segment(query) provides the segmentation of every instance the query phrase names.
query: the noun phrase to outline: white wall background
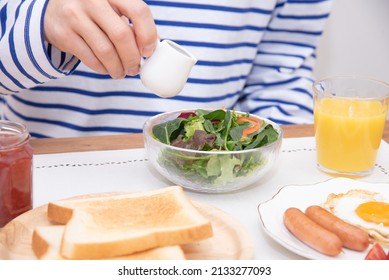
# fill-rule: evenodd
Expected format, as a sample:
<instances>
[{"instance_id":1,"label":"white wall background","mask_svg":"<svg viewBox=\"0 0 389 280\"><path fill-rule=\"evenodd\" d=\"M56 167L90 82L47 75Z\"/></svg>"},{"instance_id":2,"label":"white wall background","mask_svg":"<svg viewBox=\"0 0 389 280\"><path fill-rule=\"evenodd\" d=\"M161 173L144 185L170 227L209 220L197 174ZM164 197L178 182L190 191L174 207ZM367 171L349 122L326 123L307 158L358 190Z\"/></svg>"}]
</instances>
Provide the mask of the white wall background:
<instances>
[{"instance_id":1,"label":"white wall background","mask_svg":"<svg viewBox=\"0 0 389 280\"><path fill-rule=\"evenodd\" d=\"M389 83L389 0L333 0L333 8L318 49L317 58L318 58L314 73L318 79L328 76L339 75L359 75L379 79L385 82Z\"/></svg>"}]
</instances>

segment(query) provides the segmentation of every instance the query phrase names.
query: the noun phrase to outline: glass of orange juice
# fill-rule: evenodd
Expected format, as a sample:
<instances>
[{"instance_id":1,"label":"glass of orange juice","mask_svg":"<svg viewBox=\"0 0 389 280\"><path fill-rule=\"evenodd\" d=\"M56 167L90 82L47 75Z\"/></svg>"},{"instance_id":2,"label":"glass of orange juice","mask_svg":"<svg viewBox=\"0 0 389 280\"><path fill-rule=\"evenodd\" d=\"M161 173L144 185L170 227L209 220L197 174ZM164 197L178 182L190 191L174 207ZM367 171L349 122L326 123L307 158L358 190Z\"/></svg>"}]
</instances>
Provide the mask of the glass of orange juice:
<instances>
[{"instance_id":1,"label":"glass of orange juice","mask_svg":"<svg viewBox=\"0 0 389 280\"><path fill-rule=\"evenodd\" d=\"M335 175L356 177L369 175L373 172L378 151L382 137L385 123L387 116L389 101L389 85L383 82L367 78L350 76L336 76L317 81L313 84L314 102L314 126L317 154L317 163L320 170Z\"/></svg>"}]
</instances>

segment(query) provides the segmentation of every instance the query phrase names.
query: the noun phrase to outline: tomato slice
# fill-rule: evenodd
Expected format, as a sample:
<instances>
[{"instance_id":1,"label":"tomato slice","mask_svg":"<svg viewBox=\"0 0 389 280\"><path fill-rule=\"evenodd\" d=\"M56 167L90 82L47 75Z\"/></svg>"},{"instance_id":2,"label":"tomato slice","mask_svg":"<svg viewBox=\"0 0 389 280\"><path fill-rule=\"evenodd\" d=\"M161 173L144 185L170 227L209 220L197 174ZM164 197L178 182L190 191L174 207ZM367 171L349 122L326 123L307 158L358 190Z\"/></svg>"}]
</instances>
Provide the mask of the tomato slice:
<instances>
[{"instance_id":1,"label":"tomato slice","mask_svg":"<svg viewBox=\"0 0 389 280\"><path fill-rule=\"evenodd\" d=\"M244 128L242 138L246 137L251 134L258 131L260 128L262 124L262 121L254 118L241 116L237 119L237 123L241 124L247 122L251 125L245 129Z\"/></svg>"},{"instance_id":2,"label":"tomato slice","mask_svg":"<svg viewBox=\"0 0 389 280\"><path fill-rule=\"evenodd\" d=\"M387 255L382 247L379 243L375 243L373 247L370 249L365 258L365 260L385 260L389 254Z\"/></svg>"}]
</instances>

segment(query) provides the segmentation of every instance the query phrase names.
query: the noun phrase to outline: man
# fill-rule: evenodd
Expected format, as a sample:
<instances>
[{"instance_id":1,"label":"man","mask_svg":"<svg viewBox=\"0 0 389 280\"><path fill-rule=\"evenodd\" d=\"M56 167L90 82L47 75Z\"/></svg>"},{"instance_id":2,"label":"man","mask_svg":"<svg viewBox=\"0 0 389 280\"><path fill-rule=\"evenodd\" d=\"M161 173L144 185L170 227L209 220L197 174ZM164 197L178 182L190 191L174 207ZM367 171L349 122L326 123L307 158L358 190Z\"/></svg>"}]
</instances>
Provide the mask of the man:
<instances>
[{"instance_id":1,"label":"man","mask_svg":"<svg viewBox=\"0 0 389 280\"><path fill-rule=\"evenodd\" d=\"M178 0L145 1L137 0L34 0L16 1L0 0L0 63L0 93L7 94L2 96L2 117L27 124L32 137L68 137L73 136L141 132L144 121L157 113L180 109L198 109L233 108L266 117L281 124L312 122L312 98L310 91L316 48L330 10L331 0L241 0L237 1L205 0L190 1ZM152 55L157 39L170 39L183 46L198 59L182 92L174 98L163 99L148 91L141 83L138 75L140 58Z\"/></svg>"}]
</instances>

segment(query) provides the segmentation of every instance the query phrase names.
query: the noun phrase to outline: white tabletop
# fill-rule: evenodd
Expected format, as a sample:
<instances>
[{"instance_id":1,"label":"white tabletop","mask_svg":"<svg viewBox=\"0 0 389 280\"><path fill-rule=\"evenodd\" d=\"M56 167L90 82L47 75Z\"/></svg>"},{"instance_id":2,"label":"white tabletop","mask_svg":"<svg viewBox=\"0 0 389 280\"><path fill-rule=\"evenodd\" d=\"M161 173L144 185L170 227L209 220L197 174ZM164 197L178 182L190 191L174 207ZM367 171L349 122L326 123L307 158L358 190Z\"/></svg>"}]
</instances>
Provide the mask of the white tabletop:
<instances>
[{"instance_id":1,"label":"white tabletop","mask_svg":"<svg viewBox=\"0 0 389 280\"><path fill-rule=\"evenodd\" d=\"M83 194L118 191L145 191L172 185L172 183L163 178L149 166L144 149L123 150L39 155L34 156L34 179L33 202L35 207L45 204L51 201ZM187 195L194 200L205 202L219 208L239 220L251 235L254 243L254 258L270 260L297 259L304 259L304 258L288 250L274 241L264 232L259 217L257 208L259 204L272 198L282 186L313 184L331 179L332 177L317 170L315 162L316 160L314 138L284 138L279 159L276 166L269 175L253 186L237 192L225 194L206 194L187 191ZM389 145L383 141L378 155L377 164L373 175L358 180L360 181L382 183L389 183L389 157L382 156L389 153Z\"/></svg>"}]
</instances>

